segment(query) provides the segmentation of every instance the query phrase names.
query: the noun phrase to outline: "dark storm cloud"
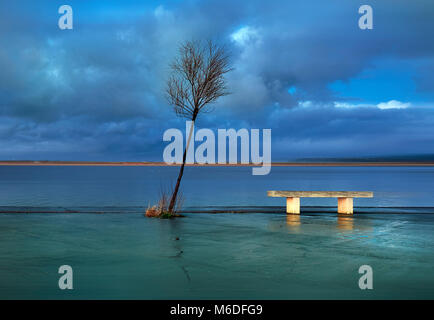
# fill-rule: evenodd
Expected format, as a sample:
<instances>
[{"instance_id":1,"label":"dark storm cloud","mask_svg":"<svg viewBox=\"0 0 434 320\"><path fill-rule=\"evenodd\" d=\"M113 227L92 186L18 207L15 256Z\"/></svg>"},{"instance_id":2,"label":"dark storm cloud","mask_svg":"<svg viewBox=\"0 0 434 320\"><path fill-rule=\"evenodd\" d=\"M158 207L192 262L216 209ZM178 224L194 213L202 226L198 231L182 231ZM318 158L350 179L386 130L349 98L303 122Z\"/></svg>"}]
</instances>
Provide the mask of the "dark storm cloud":
<instances>
[{"instance_id":1,"label":"dark storm cloud","mask_svg":"<svg viewBox=\"0 0 434 320\"><path fill-rule=\"evenodd\" d=\"M93 2L76 0L68 2L74 9L74 31L60 31L57 27L57 9L62 3L55 1L17 1L0 4L0 140L2 145L1 158L21 158L93 160L161 160L162 132L173 126L182 127L180 120L176 120L163 95L168 63L176 53L177 46L181 40L213 38L229 45L235 70L228 79L233 94L224 98L216 107L216 112L201 119L199 125L210 127L258 128L271 127L273 131L273 157L280 159L295 158L294 151L301 155L340 154L347 150L353 152L382 153L403 144L408 144L407 151L419 152L425 146L432 146L433 138L427 131L434 123L431 109L414 107L403 110L379 110L374 103L371 107L335 108L334 102L342 99L329 89L329 84L337 80L346 81L358 76L364 69L377 67L376 61L391 59L414 67L416 92L432 93L434 50L434 5L429 1L369 1L374 9L374 30L362 31L357 26L359 1L353 1L181 1L109 1ZM363 103L363 92L352 99ZM296 87L295 93L289 95L288 88ZM377 89L387 90L386 82Z\"/></svg>"},{"instance_id":2,"label":"dark storm cloud","mask_svg":"<svg viewBox=\"0 0 434 320\"><path fill-rule=\"evenodd\" d=\"M304 108L297 108L282 110L276 110L272 113L271 122L273 124L274 148L278 148L280 152L278 156L287 155L286 160L300 158L307 156L312 157L356 157L380 155L400 155L412 153L420 154L431 153L434 140L433 125L434 110L430 108L416 108L401 110L396 109L382 110L374 106L359 107L355 109L339 108L329 105ZM411 151L407 150L411 145Z\"/></svg>"}]
</instances>

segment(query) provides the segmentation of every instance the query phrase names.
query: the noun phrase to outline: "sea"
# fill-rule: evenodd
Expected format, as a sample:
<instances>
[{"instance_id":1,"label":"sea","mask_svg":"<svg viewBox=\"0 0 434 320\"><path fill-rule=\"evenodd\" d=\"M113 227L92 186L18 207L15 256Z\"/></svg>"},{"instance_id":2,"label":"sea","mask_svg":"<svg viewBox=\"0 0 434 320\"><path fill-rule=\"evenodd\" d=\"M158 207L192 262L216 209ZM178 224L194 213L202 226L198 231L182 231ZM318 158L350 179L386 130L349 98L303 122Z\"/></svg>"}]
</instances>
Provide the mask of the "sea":
<instances>
[{"instance_id":1,"label":"sea","mask_svg":"<svg viewBox=\"0 0 434 320\"><path fill-rule=\"evenodd\" d=\"M182 217L174 219L145 218L145 209L157 202L162 193L171 191L178 173L179 167L113 166L0 166L0 299L434 299L434 167L273 167L269 175L254 176L250 167L186 167L181 184ZM332 198L301 198L301 215L286 215L285 198L267 198L267 190L348 191L374 191L374 198L354 198L354 216L337 215L337 200ZM61 289L62 274L59 267L71 266L73 289ZM371 286L366 287L368 275Z\"/></svg>"}]
</instances>

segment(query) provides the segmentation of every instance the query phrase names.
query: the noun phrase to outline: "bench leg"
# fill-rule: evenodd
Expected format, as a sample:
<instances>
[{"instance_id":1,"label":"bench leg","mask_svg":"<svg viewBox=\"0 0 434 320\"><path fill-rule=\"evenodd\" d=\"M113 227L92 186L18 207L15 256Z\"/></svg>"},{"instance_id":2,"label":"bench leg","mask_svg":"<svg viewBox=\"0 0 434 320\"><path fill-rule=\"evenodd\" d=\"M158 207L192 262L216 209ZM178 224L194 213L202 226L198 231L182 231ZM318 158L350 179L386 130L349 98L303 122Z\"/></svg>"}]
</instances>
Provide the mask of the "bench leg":
<instances>
[{"instance_id":1,"label":"bench leg","mask_svg":"<svg viewBox=\"0 0 434 320\"><path fill-rule=\"evenodd\" d=\"M349 198L343 197L342 198L338 198L338 213L343 214L353 214L353 198Z\"/></svg>"},{"instance_id":2,"label":"bench leg","mask_svg":"<svg viewBox=\"0 0 434 320\"><path fill-rule=\"evenodd\" d=\"M286 210L288 214L300 214L300 198L296 197L287 197L287 210Z\"/></svg>"}]
</instances>

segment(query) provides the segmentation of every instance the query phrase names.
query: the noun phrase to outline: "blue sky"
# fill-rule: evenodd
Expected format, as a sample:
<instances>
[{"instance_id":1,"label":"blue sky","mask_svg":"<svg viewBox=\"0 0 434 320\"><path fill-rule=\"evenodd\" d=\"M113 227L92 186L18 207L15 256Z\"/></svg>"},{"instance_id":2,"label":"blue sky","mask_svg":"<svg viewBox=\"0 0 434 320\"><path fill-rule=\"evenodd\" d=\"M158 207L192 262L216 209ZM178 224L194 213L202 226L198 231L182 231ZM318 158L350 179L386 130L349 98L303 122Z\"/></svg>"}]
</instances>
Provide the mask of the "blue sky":
<instances>
[{"instance_id":1,"label":"blue sky","mask_svg":"<svg viewBox=\"0 0 434 320\"><path fill-rule=\"evenodd\" d=\"M226 45L231 52L234 70L227 79L233 93L217 102L214 113L201 116L196 126L211 128L272 128L272 161L283 161L309 157L354 157L423 154L434 154L434 2L427 0L337 1L288 0L210 1L98 1L80 0L58 1L18 1L0 2L0 160L36 159L40 160L161 161L165 144L162 140L163 132L172 127L183 128L183 120L176 117L164 98L164 89L169 63L175 56L178 45L185 40L213 39ZM60 30L57 25L59 6L67 3L74 9L74 30ZM374 13L374 30L358 29L358 9L361 4L372 5Z\"/></svg>"}]
</instances>

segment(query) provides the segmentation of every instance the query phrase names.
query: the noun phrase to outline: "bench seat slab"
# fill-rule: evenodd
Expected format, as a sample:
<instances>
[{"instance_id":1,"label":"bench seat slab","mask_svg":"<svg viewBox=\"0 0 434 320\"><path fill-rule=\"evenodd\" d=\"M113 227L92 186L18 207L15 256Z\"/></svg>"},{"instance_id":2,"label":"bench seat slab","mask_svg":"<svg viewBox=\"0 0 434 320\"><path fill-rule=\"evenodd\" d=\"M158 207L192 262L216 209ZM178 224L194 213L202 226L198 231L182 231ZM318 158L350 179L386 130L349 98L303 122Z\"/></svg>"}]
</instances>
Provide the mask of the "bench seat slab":
<instances>
[{"instance_id":1,"label":"bench seat slab","mask_svg":"<svg viewBox=\"0 0 434 320\"><path fill-rule=\"evenodd\" d=\"M297 198L304 197L333 197L337 198L341 197L346 198L373 198L373 192L367 191L267 191L267 195L271 197L299 197Z\"/></svg>"}]
</instances>

